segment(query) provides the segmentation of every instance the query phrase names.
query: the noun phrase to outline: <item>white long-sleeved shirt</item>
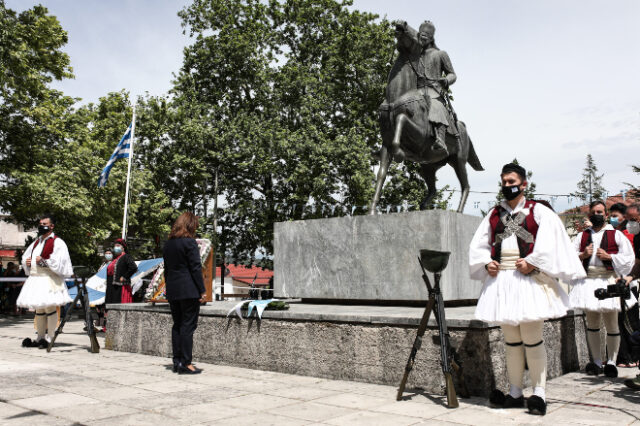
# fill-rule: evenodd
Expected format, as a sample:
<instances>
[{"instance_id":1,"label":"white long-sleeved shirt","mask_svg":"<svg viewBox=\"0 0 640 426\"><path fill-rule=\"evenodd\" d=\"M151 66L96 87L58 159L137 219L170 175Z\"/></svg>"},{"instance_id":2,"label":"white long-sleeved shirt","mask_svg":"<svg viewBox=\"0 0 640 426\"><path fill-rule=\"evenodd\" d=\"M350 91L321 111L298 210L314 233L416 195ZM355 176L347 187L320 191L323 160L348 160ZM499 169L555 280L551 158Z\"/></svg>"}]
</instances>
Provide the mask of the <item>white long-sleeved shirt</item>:
<instances>
[{"instance_id":1,"label":"white long-sleeved shirt","mask_svg":"<svg viewBox=\"0 0 640 426\"><path fill-rule=\"evenodd\" d=\"M62 277L69 277L73 275L73 269L66 243L60 238L56 238L54 241L53 251L47 261L48 268L56 274ZM22 266L26 274L30 275L30 267L27 266L26 261L30 257L33 265L36 261L36 257L41 255L45 245L46 240L54 237L54 233L51 233L48 237L43 240L39 236L25 251L21 260Z\"/></svg>"},{"instance_id":2,"label":"white long-sleeved shirt","mask_svg":"<svg viewBox=\"0 0 640 426\"><path fill-rule=\"evenodd\" d=\"M552 210L540 203L536 203L533 209L534 220L538 225L537 235L532 253L525 257L525 261L551 276L568 282L586 276L584 269L575 251L560 219ZM490 219L493 209L491 209L478 228L470 244L469 257L470 274L472 279L485 281L489 275L484 266L492 261L490 239L491 230ZM506 201L501 202L501 207L505 208L509 214L515 214L521 211L526 215L530 213L529 208L525 208L525 201L524 197L513 210ZM509 249L518 250L517 238L514 234L502 241L502 250Z\"/></svg>"},{"instance_id":3,"label":"white long-sleeved shirt","mask_svg":"<svg viewBox=\"0 0 640 426\"><path fill-rule=\"evenodd\" d=\"M629 240L622 232L615 230L615 240L618 247L618 254L611 254L614 271L619 275L623 276L628 275L635 262L635 256L633 248ZM578 234L573 241L575 251L580 254L580 248L582 237L584 232L590 232L593 244L593 253L589 262L589 266L604 266L603 262L597 257L597 249L600 247L605 230L614 230L614 229L609 223L596 232L591 227Z\"/></svg>"}]
</instances>

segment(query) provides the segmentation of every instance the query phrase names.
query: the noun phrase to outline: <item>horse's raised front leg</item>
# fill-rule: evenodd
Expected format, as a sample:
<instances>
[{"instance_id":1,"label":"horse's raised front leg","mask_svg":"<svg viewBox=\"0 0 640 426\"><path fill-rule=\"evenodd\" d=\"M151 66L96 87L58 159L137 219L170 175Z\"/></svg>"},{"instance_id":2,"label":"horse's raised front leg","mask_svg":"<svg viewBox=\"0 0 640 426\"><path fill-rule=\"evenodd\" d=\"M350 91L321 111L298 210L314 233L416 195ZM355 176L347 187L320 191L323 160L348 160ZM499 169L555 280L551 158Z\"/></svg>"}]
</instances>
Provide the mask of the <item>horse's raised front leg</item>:
<instances>
[{"instance_id":1,"label":"horse's raised front leg","mask_svg":"<svg viewBox=\"0 0 640 426\"><path fill-rule=\"evenodd\" d=\"M455 161L451 164L457 176L461 186L461 196L458 209L457 210L458 213L462 213L468 197L470 188L468 181L466 167L466 159L462 158L458 156Z\"/></svg>"},{"instance_id":2,"label":"horse's raised front leg","mask_svg":"<svg viewBox=\"0 0 640 426\"><path fill-rule=\"evenodd\" d=\"M387 147L383 145L380 154L380 164L377 176L375 191L373 199L369 210L369 214L374 215L376 211L376 206L379 201L384 183L392 158Z\"/></svg>"}]
</instances>

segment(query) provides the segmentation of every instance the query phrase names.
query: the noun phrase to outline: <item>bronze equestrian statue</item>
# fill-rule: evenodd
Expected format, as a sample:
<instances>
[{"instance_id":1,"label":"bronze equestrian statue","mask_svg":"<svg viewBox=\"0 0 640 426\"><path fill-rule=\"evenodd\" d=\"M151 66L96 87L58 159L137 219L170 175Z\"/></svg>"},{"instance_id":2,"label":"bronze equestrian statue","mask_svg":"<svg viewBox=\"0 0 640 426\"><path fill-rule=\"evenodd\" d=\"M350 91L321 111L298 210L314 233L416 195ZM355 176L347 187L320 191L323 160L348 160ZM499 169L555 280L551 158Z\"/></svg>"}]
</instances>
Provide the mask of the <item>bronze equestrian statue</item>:
<instances>
[{"instance_id":1,"label":"bronze equestrian statue","mask_svg":"<svg viewBox=\"0 0 640 426\"><path fill-rule=\"evenodd\" d=\"M457 80L448 54L436 46L434 39L435 26L426 20L417 31L403 21L395 21L396 47L399 54L389 74L385 100L379 108L381 129L383 139L374 197L369 210L369 214L374 214L391 161L412 161L420 164L420 173L427 186L427 194L419 208L427 210L436 194L436 171L448 163L455 171L461 185L461 197L457 212L463 211L470 190L466 169L466 162L476 171L484 170L476 154L464 123L458 120L449 100L447 88Z\"/></svg>"}]
</instances>

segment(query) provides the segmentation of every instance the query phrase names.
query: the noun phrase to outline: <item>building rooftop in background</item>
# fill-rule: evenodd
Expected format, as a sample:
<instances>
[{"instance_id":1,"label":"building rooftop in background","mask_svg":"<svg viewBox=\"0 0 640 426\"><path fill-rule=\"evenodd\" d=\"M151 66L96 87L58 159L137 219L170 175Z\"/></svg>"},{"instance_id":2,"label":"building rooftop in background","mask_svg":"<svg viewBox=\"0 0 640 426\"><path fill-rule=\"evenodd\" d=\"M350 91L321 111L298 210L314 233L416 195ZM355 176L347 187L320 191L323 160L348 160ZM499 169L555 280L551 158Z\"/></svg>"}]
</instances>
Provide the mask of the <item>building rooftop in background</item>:
<instances>
[{"instance_id":1,"label":"building rooftop in background","mask_svg":"<svg viewBox=\"0 0 640 426\"><path fill-rule=\"evenodd\" d=\"M225 275L225 279L231 278L236 281L244 283L249 285L253 283L255 278L255 284L267 284L274 274L272 270L260 268L254 265L250 266L231 264L226 265L227 272ZM216 278L221 277L221 267L216 267Z\"/></svg>"},{"instance_id":2,"label":"building rooftop in background","mask_svg":"<svg viewBox=\"0 0 640 426\"><path fill-rule=\"evenodd\" d=\"M613 204L622 203L628 205L640 202L639 198L627 195L626 197L621 194L617 194L606 198L605 203L608 210ZM589 211L589 203L566 210L558 214L561 216L568 216L572 215L581 214L587 215Z\"/></svg>"}]
</instances>

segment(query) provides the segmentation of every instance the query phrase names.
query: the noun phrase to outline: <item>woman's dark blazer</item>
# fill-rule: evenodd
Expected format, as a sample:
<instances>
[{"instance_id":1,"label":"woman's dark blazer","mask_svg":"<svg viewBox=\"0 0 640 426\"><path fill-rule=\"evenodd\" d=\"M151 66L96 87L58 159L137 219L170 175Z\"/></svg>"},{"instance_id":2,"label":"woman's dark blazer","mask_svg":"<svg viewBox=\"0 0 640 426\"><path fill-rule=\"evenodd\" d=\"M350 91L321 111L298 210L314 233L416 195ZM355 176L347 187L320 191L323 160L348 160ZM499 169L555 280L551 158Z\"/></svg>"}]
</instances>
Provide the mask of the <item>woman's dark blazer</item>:
<instances>
[{"instance_id":1,"label":"woman's dark blazer","mask_svg":"<svg viewBox=\"0 0 640 426\"><path fill-rule=\"evenodd\" d=\"M163 249L165 285L167 300L195 299L199 299L205 291L200 254L198 245L195 239L191 238L176 238L166 241Z\"/></svg>"}]
</instances>

